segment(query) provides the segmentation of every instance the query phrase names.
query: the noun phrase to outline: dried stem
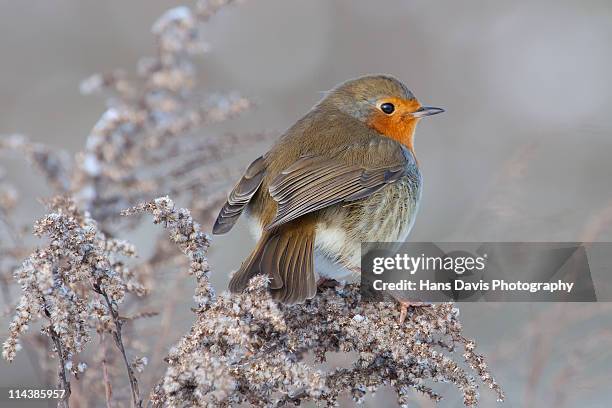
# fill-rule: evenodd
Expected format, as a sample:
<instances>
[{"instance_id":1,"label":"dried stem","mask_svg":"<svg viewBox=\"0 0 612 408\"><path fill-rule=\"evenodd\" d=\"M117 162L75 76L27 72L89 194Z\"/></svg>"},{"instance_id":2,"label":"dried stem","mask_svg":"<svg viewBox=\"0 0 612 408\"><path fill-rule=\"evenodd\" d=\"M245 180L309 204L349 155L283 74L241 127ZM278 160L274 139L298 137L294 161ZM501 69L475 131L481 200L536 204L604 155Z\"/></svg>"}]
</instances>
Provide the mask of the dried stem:
<instances>
[{"instance_id":1,"label":"dried stem","mask_svg":"<svg viewBox=\"0 0 612 408\"><path fill-rule=\"evenodd\" d=\"M109 377L107 363L105 357L102 361L103 374L103 378L105 387L105 398L106 408L112 408L111 400L112 398L112 385Z\"/></svg>"},{"instance_id":2,"label":"dried stem","mask_svg":"<svg viewBox=\"0 0 612 408\"><path fill-rule=\"evenodd\" d=\"M66 372L66 366L67 362L64 353L61 340L59 336L53 327L49 327L49 332L53 342L58 358L58 374L59 386L65 391L63 397L58 403L58 407L69 408L69 400L71 393L71 387L69 377ZM46 307L44 310L47 318L51 318L51 315Z\"/></svg>"},{"instance_id":3,"label":"dried stem","mask_svg":"<svg viewBox=\"0 0 612 408\"><path fill-rule=\"evenodd\" d=\"M61 401L61 405L65 408L69 408L69 400L71 393L70 381L68 379L65 368L66 362L63 357L62 347L61 342L58 335L52 330L51 336L57 352L59 360L58 367L59 384L62 389L66 391ZM58 402L58 406L60 405Z\"/></svg>"},{"instance_id":4,"label":"dried stem","mask_svg":"<svg viewBox=\"0 0 612 408\"><path fill-rule=\"evenodd\" d=\"M134 407L141 408L142 406L142 400L140 397L138 383L131 365L127 357L122 337L122 321L119 316L119 314L114 306L105 290L101 289L98 284L94 289L103 296L112 318L116 329L112 332L112 334L114 341L122 356L129 380L132 397L132 402Z\"/></svg>"}]
</instances>

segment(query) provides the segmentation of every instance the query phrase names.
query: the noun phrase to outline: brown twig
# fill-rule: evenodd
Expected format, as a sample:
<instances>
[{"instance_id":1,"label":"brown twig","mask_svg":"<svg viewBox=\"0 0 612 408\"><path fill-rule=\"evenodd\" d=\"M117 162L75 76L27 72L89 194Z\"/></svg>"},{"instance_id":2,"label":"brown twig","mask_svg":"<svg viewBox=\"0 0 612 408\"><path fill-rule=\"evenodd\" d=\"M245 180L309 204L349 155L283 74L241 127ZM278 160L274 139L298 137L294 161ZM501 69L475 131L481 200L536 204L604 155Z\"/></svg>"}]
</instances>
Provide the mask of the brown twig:
<instances>
[{"instance_id":1,"label":"brown twig","mask_svg":"<svg viewBox=\"0 0 612 408\"><path fill-rule=\"evenodd\" d=\"M142 406L137 379L127 357L122 337L122 321L119 316L118 312L111 301L107 293L98 285L96 285L95 290L102 295L108 307L115 326L115 331L112 333L114 341L122 356L126 369L130 384L130 388L131 390L133 407L141 408Z\"/></svg>"},{"instance_id":2,"label":"brown twig","mask_svg":"<svg viewBox=\"0 0 612 408\"><path fill-rule=\"evenodd\" d=\"M106 359L103 359L102 362L103 372L103 376L105 388L105 397L106 407L108 408L112 408L111 399L112 401L112 385L108 374L108 370L106 362Z\"/></svg>"},{"instance_id":3,"label":"brown twig","mask_svg":"<svg viewBox=\"0 0 612 408\"><path fill-rule=\"evenodd\" d=\"M71 389L69 377L66 374L66 361L60 337L52 326L49 326L49 333L52 340L58 356L58 385L65 391L63 397L58 403L58 407L69 408L69 400L71 393ZM46 316L50 319L51 315L46 307L44 310Z\"/></svg>"},{"instance_id":4,"label":"brown twig","mask_svg":"<svg viewBox=\"0 0 612 408\"><path fill-rule=\"evenodd\" d=\"M60 403L64 408L69 408L69 400L71 392L70 382L67 377L65 367L65 361L62 350L61 342L58 336L52 328L51 331L51 336L57 352L59 360L58 367L59 386L65 391L64 395Z\"/></svg>"}]
</instances>

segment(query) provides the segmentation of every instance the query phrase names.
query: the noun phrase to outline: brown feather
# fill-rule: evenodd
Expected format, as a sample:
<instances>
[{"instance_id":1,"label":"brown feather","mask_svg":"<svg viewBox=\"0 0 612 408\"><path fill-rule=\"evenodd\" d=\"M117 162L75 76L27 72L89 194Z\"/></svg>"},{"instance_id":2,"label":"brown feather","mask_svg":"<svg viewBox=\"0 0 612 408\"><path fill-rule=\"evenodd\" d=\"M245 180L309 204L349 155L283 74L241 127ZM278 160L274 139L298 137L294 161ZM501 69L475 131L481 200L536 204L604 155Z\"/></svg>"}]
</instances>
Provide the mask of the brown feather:
<instances>
[{"instance_id":1,"label":"brown feather","mask_svg":"<svg viewBox=\"0 0 612 408\"><path fill-rule=\"evenodd\" d=\"M389 160L387 164L377 164L374 169L366 165L346 164L344 158L354 150L363 150L363 145L352 145L344 148L336 154L316 156L307 156L302 158L282 172L271 182L268 188L270 195L278 204L278 210L274 218L264 229L269 230L296 219L306 214L343 202L349 202L366 197L407 174L414 163L409 160L412 156L403 151L404 147L398 143L392 143L395 151L395 160ZM382 139L377 142L371 142L370 147L374 148L381 143L389 148L389 141Z\"/></svg>"},{"instance_id":2,"label":"brown feather","mask_svg":"<svg viewBox=\"0 0 612 408\"><path fill-rule=\"evenodd\" d=\"M299 303L316 295L316 285L314 269L313 253L315 234L314 224L305 220L300 220L272 231L264 232L255 249L231 279L229 287L232 292L240 292L245 289L250 279L258 274L267 274L270 278L270 287L273 297L285 303Z\"/></svg>"},{"instance_id":3,"label":"brown feather","mask_svg":"<svg viewBox=\"0 0 612 408\"><path fill-rule=\"evenodd\" d=\"M276 240L270 240L272 234L265 232L257 243L254 249L250 255L242 264L238 271L230 278L229 287L230 291L236 293L242 292L248 284L249 280L256 275L261 273L260 264L262 258L266 258L266 251L274 251L276 244ZM266 271L269 271L273 284L279 284L280 276L278 273L272 274L274 270L267 265ZM269 248L267 244L271 244Z\"/></svg>"},{"instance_id":4,"label":"brown feather","mask_svg":"<svg viewBox=\"0 0 612 408\"><path fill-rule=\"evenodd\" d=\"M226 203L219 213L213 228L213 234L222 234L228 232L234 225L244 209L262 183L265 172L265 160L263 156L257 159L248 167L243 176L231 192Z\"/></svg>"}]
</instances>

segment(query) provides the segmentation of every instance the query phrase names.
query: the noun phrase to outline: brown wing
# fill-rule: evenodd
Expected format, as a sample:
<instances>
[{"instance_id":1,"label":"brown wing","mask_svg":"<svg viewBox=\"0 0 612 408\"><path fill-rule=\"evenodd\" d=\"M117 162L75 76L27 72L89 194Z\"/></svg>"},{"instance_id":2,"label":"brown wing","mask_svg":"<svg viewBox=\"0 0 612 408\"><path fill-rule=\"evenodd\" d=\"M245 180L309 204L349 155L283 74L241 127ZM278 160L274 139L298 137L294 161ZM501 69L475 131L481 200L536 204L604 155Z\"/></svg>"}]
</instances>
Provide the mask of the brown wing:
<instances>
[{"instance_id":1,"label":"brown wing","mask_svg":"<svg viewBox=\"0 0 612 408\"><path fill-rule=\"evenodd\" d=\"M312 155L303 157L278 175L271 183L269 187L270 194L278 203L278 209L275 218L266 226L266 230L270 230L304 215L338 203L354 201L368 196L408 174L412 166L416 166L413 155L398 143L389 143L385 141L376 146L369 146L374 149L379 148L387 149L383 163L374 165L368 164L346 164L346 157L355 157L355 153L349 150L360 148L362 156L364 146L350 147L343 150L336 155L326 156L316 156Z\"/></svg>"},{"instance_id":2,"label":"brown wing","mask_svg":"<svg viewBox=\"0 0 612 408\"><path fill-rule=\"evenodd\" d=\"M228 232L233 226L248 203L261 185L266 169L264 155L252 162L241 179L231 192L226 203L221 210L216 220L213 230L213 234L222 234Z\"/></svg>"}]
</instances>

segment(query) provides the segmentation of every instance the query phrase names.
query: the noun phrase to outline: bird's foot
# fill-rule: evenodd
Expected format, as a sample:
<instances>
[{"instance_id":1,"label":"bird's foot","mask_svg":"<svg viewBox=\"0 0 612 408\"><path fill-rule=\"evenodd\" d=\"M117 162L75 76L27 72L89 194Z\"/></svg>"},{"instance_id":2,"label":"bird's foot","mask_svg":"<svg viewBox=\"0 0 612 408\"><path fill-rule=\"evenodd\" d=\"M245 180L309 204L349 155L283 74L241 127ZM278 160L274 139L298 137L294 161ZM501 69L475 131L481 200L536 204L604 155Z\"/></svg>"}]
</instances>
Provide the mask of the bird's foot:
<instances>
[{"instance_id":1,"label":"bird's foot","mask_svg":"<svg viewBox=\"0 0 612 408\"><path fill-rule=\"evenodd\" d=\"M399 324L401 325L405 322L407 315L408 309L411 307L429 307L432 305L429 303L419 301L403 300L399 300L398 298L398 302L400 305L400 311Z\"/></svg>"}]
</instances>

